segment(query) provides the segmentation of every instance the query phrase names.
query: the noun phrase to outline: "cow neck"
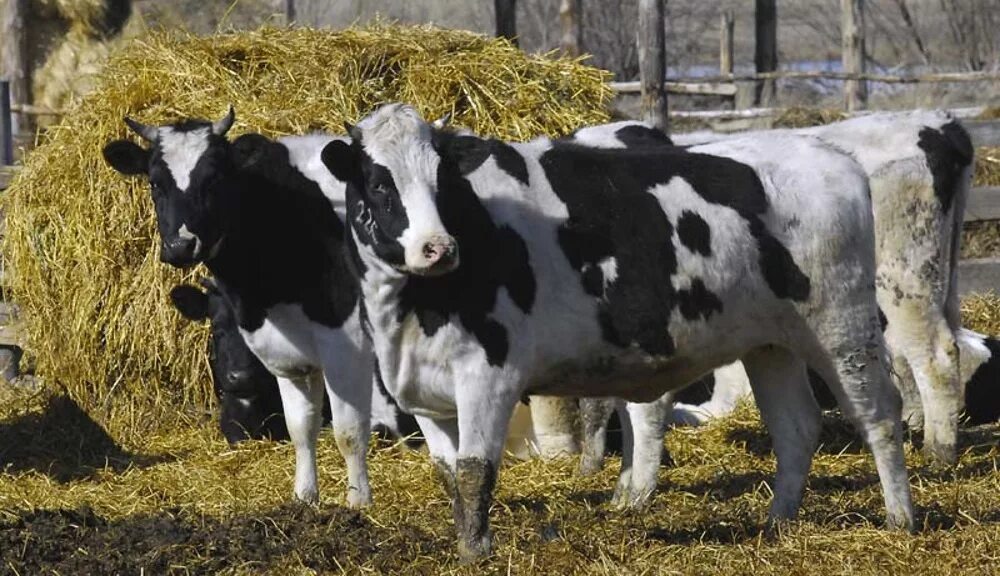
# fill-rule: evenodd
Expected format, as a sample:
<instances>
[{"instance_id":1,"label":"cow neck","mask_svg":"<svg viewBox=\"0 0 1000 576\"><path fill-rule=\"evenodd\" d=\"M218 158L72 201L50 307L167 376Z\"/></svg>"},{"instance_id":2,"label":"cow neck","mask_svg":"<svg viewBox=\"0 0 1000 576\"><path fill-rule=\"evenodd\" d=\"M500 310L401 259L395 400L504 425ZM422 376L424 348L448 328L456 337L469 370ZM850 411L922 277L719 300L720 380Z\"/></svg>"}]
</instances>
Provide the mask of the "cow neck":
<instances>
[{"instance_id":1,"label":"cow neck","mask_svg":"<svg viewBox=\"0 0 1000 576\"><path fill-rule=\"evenodd\" d=\"M235 208L227 219L224 236L216 255L204 263L229 294L235 292L245 294L261 284L264 269L255 263L266 255L259 250L264 239L261 235L254 235L249 232L255 229L265 229L269 226L278 229L283 228L283 222L271 220L269 224L263 220L267 212L264 200L264 192L247 177L241 177L235 193L240 197L235 203ZM274 210L269 216L283 220L284 210ZM274 242L281 242L285 240L279 236L267 239Z\"/></svg>"},{"instance_id":2,"label":"cow neck","mask_svg":"<svg viewBox=\"0 0 1000 576\"><path fill-rule=\"evenodd\" d=\"M393 345L401 339L402 324L398 316L401 294L407 283L409 277L387 265L376 257L362 254L352 231L348 240L354 259L356 271L360 278L360 284L367 322L370 329L370 335L382 358L382 352L390 353L394 349L398 351L399 347Z\"/></svg>"},{"instance_id":3,"label":"cow neck","mask_svg":"<svg viewBox=\"0 0 1000 576\"><path fill-rule=\"evenodd\" d=\"M215 257L205 263L236 312L239 325L246 330L254 330L261 325L269 308L282 303L301 305L308 319L330 327L339 327L355 309L358 293L357 282L350 273L343 249L343 224L317 186L309 183L263 177L254 171L239 174L235 191L237 199L226 222L225 236ZM275 184L288 181L292 184Z\"/></svg>"}]
</instances>

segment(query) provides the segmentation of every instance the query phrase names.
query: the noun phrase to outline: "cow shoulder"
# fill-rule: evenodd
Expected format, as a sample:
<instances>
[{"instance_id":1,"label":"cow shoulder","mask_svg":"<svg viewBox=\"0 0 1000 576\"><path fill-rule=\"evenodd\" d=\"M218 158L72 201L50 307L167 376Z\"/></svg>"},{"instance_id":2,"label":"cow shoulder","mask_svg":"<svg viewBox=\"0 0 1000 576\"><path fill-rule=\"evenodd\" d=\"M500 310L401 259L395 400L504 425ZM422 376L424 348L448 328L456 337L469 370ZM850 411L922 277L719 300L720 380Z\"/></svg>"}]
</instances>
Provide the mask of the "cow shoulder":
<instances>
[{"instance_id":1,"label":"cow shoulder","mask_svg":"<svg viewBox=\"0 0 1000 576\"><path fill-rule=\"evenodd\" d=\"M509 349L509 335L500 318L493 316L501 287L517 308L524 314L531 313L536 293L536 282L526 243L519 233L510 226L496 221L477 194L467 176L481 167L491 157L501 171L522 182L527 182L527 166L517 151L504 143L465 136L454 136L437 146L441 157L438 173L437 205L444 227L456 238L460 251L460 264L455 271L440 277L409 277L401 294L399 316L415 314L425 335L433 336L441 326L455 318L473 335L482 347L490 364L498 367L506 362Z\"/></svg>"}]
</instances>

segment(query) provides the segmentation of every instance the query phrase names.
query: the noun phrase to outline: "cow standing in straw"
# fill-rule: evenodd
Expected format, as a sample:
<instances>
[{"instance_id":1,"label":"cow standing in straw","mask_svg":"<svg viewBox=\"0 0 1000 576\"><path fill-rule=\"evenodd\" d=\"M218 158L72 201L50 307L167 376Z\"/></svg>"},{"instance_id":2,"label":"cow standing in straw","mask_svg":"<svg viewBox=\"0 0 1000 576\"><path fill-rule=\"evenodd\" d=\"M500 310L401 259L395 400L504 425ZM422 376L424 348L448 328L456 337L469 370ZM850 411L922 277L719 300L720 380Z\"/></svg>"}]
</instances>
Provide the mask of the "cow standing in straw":
<instances>
[{"instance_id":1,"label":"cow standing in straw","mask_svg":"<svg viewBox=\"0 0 1000 576\"><path fill-rule=\"evenodd\" d=\"M324 386L329 395L336 443L346 461L348 474L347 503L354 508L371 503L366 456L369 439L373 368L370 347L361 327L358 283L350 271L344 244L344 227L336 209L342 210L342 188L323 167L318 154L333 137L324 135L288 137L275 142L254 133L231 142L225 137L235 118L233 110L218 122L190 120L156 128L126 118L129 127L151 144L148 150L126 140L111 142L103 150L108 163L121 173L146 175L150 182L161 242L161 260L175 267L189 267L202 262L212 273L220 293L235 314L238 327L248 347L277 378L287 427L296 451L294 495L305 502L319 501L315 443L320 429Z\"/></svg>"},{"instance_id":2,"label":"cow standing in straw","mask_svg":"<svg viewBox=\"0 0 1000 576\"><path fill-rule=\"evenodd\" d=\"M963 403L963 379L960 374L960 357L967 354L971 360L977 355L969 340L957 337L961 327L957 280L957 267L962 223L973 171L973 148L968 133L950 113L938 110L873 114L823 126L798 130L793 133L813 136L851 155L869 175L876 234L877 295L888 324L885 333L904 400L904 415L910 424L924 427L924 451L935 463L948 464L955 462L958 419ZM696 145L707 140L722 141L729 137L696 133L673 138L680 145ZM738 138L768 138L767 133L751 133Z\"/></svg>"},{"instance_id":3,"label":"cow standing in straw","mask_svg":"<svg viewBox=\"0 0 1000 576\"><path fill-rule=\"evenodd\" d=\"M958 418L972 373L958 366L961 357L971 366L981 364L981 340L962 335L958 310L957 263L962 221L972 173L973 150L967 132L952 115L942 110L875 114L815 128L730 135L698 133L676 135L673 140L679 145L696 146L736 139L748 143L759 137L764 144L781 132L814 137L849 154L859 162L869 177L876 234L877 294L883 314L883 325L904 401L904 416L911 426L924 426L924 449L931 461L945 464L955 462ZM637 421L635 440L640 455L632 456L631 434L627 435L623 468L615 494L615 501L623 505L643 505L655 488L661 437L669 417L671 397L659 398L657 406L629 406L619 411L624 418ZM589 473L599 468L603 457L603 432L613 403L591 399L583 402L584 428L582 470ZM722 384L718 397L706 407L713 416L733 406L745 377L742 366L737 364L716 375ZM589 146L621 148L631 145L665 145L649 137L631 144L619 138L609 138L607 132L583 128L574 137ZM639 122L620 123L639 132L654 129ZM692 411L686 417L704 418ZM976 392L990 388L976 385Z\"/></svg>"},{"instance_id":4,"label":"cow standing in straw","mask_svg":"<svg viewBox=\"0 0 1000 576\"><path fill-rule=\"evenodd\" d=\"M646 402L738 358L744 358L760 409L773 437L778 466L770 520L794 517L799 508L821 421L806 379L806 364L823 375L871 448L881 480L889 525L913 528L913 511L901 445L900 405L889 379L874 290L874 241L865 173L849 158L811 138L781 135L766 143L733 141L700 155L675 150L607 151L543 140L514 144L434 131L409 105L391 104L380 108L349 129L352 142L332 141L323 151L324 164L347 185L349 243L360 279L368 328L385 385L403 409L416 415L453 503L460 556L471 559L491 550L488 512L509 415L523 393L587 396L613 395ZM781 165L771 161L780 149Z\"/></svg>"}]
</instances>

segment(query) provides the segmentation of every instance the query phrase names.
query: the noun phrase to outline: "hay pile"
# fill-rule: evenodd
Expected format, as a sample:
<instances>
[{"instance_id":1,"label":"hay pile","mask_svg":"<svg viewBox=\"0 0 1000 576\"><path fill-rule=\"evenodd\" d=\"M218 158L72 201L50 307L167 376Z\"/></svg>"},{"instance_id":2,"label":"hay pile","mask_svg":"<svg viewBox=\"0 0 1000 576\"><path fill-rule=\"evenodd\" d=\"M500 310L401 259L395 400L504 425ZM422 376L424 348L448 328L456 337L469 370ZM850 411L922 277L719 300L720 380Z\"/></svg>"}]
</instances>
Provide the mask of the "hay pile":
<instances>
[{"instance_id":1,"label":"hay pile","mask_svg":"<svg viewBox=\"0 0 1000 576\"><path fill-rule=\"evenodd\" d=\"M24 310L29 349L37 358L37 370L47 381L61 384L86 407L110 401L128 407L160 403L204 405L209 395L209 379L204 356L206 331L182 321L169 305L167 292L183 276L158 261L155 221L147 187L140 179L126 180L104 164L100 148L111 139L128 136L122 118L126 113L145 123L161 123L184 117L219 117L232 102L238 115L233 135L252 130L273 136L317 130L342 131L343 121L354 121L378 104L396 99L413 103L429 118L451 111L457 124L508 139L528 138L543 133L561 135L578 126L607 121L608 73L571 60L526 55L505 42L465 32L378 24L335 32L307 29L264 29L205 38L182 34L153 36L136 40L110 60L97 87L76 110L48 132L6 194L7 238L4 246L9 294Z\"/></svg>"},{"instance_id":2,"label":"hay pile","mask_svg":"<svg viewBox=\"0 0 1000 576\"><path fill-rule=\"evenodd\" d=\"M980 147L976 149L976 163L973 186L1000 186L1000 147Z\"/></svg>"},{"instance_id":3,"label":"hay pile","mask_svg":"<svg viewBox=\"0 0 1000 576\"><path fill-rule=\"evenodd\" d=\"M1000 297L994 291L984 294L972 294L963 298L961 302L961 310L962 326L981 333L994 336L1000 336Z\"/></svg>"},{"instance_id":4,"label":"hay pile","mask_svg":"<svg viewBox=\"0 0 1000 576\"><path fill-rule=\"evenodd\" d=\"M963 227L962 258L980 258L1000 255L1000 222L996 221L967 222ZM1000 147L978 147L975 152L976 162L972 186L1000 186Z\"/></svg>"}]
</instances>

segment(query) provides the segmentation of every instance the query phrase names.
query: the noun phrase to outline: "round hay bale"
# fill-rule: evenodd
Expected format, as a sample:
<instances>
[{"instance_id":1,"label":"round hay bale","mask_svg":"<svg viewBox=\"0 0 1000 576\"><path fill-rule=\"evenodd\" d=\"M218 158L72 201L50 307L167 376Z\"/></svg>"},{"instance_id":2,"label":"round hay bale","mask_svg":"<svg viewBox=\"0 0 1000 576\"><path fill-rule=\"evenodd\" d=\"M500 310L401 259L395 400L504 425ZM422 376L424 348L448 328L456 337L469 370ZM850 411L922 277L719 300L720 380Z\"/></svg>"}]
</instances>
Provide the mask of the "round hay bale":
<instances>
[{"instance_id":1,"label":"round hay bale","mask_svg":"<svg viewBox=\"0 0 1000 576\"><path fill-rule=\"evenodd\" d=\"M127 114L145 123L163 123L183 117L217 118L233 103L238 117L232 136L251 130L273 136L317 130L341 131L344 121L354 121L378 104L394 100L409 101L430 118L452 111L455 122L485 134L520 140L541 134L562 135L581 125L605 122L610 95L607 72L583 65L579 60L527 55L506 42L467 32L380 24L340 31L271 28L209 37L160 33L136 40L110 58L94 91L58 124L50 128L6 193L7 235L3 246L9 293L23 311L28 349L37 357L37 371L50 383L58 383L85 407L106 402L134 414L153 404L205 406L212 388L205 358L206 329L182 320L170 307L167 291L186 276L159 262L155 222L147 185L141 178L125 179L104 164L100 149L111 139L130 137L121 119Z\"/></svg>"}]
</instances>

